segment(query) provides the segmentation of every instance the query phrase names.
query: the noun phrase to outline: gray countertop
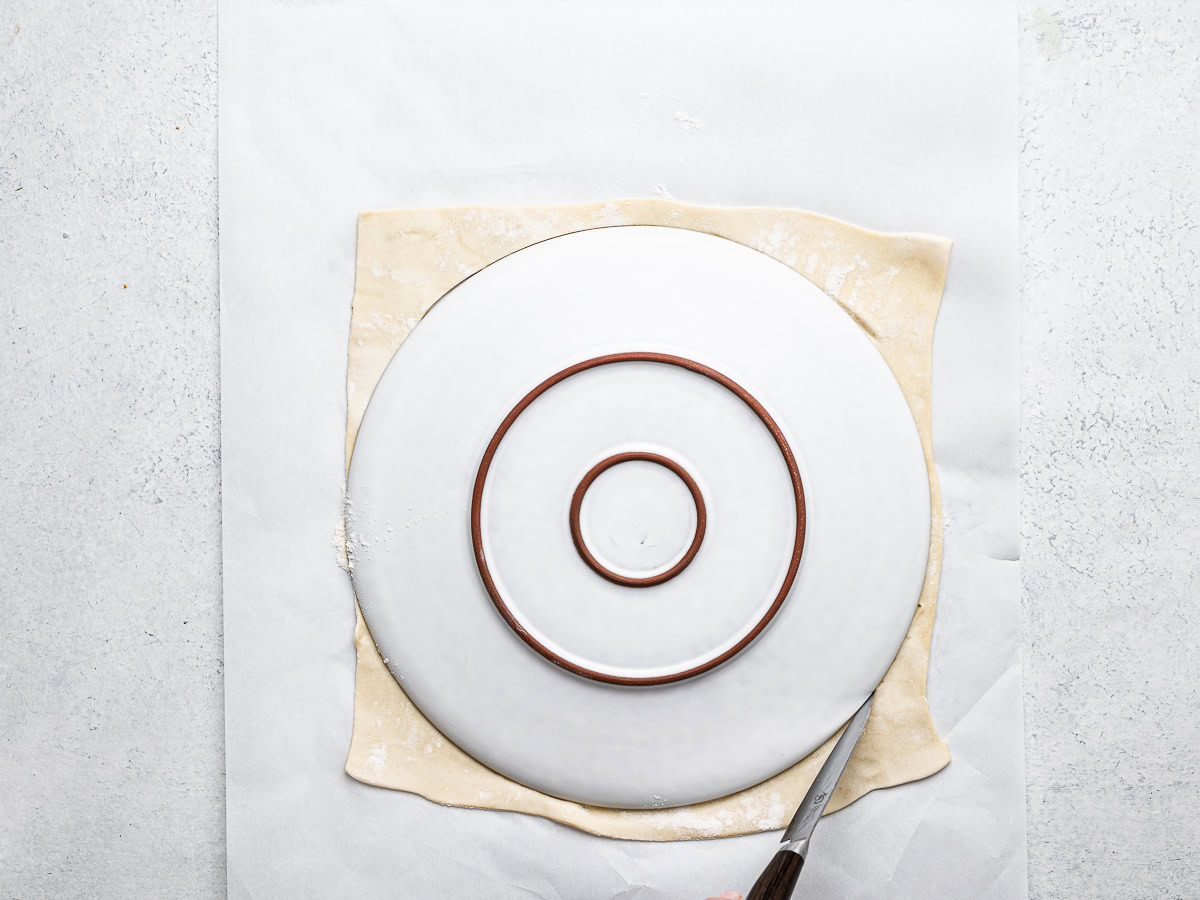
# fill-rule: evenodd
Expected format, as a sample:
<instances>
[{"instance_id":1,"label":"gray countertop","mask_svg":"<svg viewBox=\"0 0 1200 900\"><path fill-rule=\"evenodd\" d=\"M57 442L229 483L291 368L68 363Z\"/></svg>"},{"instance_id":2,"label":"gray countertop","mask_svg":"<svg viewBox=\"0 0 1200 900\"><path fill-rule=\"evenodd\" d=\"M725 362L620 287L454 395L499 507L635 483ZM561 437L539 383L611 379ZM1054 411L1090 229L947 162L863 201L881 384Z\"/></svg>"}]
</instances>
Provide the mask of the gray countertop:
<instances>
[{"instance_id":1,"label":"gray countertop","mask_svg":"<svg viewBox=\"0 0 1200 900\"><path fill-rule=\"evenodd\" d=\"M0 891L11 897L215 896L225 891L224 869L215 8L206 0L108 6L11 0L0 12L0 517ZM1200 544L1200 310L1197 269L1200 159L1200 9L1186 2L1020 4L1023 369L1022 502L1029 870L1032 897L1184 898L1200 892L1199 618L1196 549Z\"/></svg>"}]
</instances>

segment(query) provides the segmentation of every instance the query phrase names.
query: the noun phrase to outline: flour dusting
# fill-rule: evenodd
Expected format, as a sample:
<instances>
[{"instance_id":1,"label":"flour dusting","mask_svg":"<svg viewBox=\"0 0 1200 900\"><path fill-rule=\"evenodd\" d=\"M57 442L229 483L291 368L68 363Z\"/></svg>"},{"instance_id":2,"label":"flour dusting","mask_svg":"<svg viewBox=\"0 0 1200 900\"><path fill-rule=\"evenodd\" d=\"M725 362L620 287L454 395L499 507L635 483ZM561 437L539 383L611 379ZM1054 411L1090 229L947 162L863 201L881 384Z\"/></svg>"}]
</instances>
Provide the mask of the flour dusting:
<instances>
[{"instance_id":1,"label":"flour dusting","mask_svg":"<svg viewBox=\"0 0 1200 900\"><path fill-rule=\"evenodd\" d=\"M628 217L623 213L619 204L610 201L593 214L593 220L597 225L604 226L619 226L631 224Z\"/></svg>"},{"instance_id":2,"label":"flour dusting","mask_svg":"<svg viewBox=\"0 0 1200 900\"><path fill-rule=\"evenodd\" d=\"M351 502L343 488L342 514L336 525L332 543L335 551L335 558L339 567L349 574L353 573L353 559L351 546L348 536L348 528L347 523L349 518Z\"/></svg>"},{"instance_id":3,"label":"flour dusting","mask_svg":"<svg viewBox=\"0 0 1200 900\"><path fill-rule=\"evenodd\" d=\"M704 122L700 119L691 115L682 109L675 112L673 119L677 124L679 132L684 135L690 135L702 130L706 127Z\"/></svg>"},{"instance_id":4,"label":"flour dusting","mask_svg":"<svg viewBox=\"0 0 1200 900\"><path fill-rule=\"evenodd\" d=\"M839 297L847 277L851 273L857 268L857 263L850 263L845 265L832 267L827 274L824 285L824 289L826 293L835 298Z\"/></svg>"},{"instance_id":5,"label":"flour dusting","mask_svg":"<svg viewBox=\"0 0 1200 900\"><path fill-rule=\"evenodd\" d=\"M367 757L367 763L373 771L378 773L383 771L387 763L388 757L388 751L385 743L380 743L372 747Z\"/></svg>"}]
</instances>

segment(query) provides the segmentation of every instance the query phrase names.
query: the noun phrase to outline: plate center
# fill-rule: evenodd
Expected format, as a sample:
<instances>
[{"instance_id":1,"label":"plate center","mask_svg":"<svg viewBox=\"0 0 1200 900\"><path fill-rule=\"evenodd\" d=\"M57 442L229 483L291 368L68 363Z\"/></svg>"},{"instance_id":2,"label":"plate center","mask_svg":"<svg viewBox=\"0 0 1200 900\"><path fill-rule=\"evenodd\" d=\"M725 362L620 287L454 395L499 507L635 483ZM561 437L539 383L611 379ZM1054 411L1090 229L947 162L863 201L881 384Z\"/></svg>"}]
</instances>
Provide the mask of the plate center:
<instances>
[{"instance_id":1,"label":"plate center","mask_svg":"<svg viewBox=\"0 0 1200 900\"><path fill-rule=\"evenodd\" d=\"M726 375L695 360L653 351L630 351L589 358L552 374L527 392L497 428L476 470L471 502L472 549L483 586L503 619L537 654L584 677L616 684L648 686L685 680L715 668L747 647L778 612L796 576L805 527L803 493L797 464L778 426L754 396Z\"/></svg>"},{"instance_id":2,"label":"plate center","mask_svg":"<svg viewBox=\"0 0 1200 900\"><path fill-rule=\"evenodd\" d=\"M633 452L610 456L593 467L576 488L569 518L576 547L586 563L604 578L631 586L648 586L661 583L681 572L696 554L702 541L706 516L703 499L694 480L677 462L659 454Z\"/></svg>"}]
</instances>

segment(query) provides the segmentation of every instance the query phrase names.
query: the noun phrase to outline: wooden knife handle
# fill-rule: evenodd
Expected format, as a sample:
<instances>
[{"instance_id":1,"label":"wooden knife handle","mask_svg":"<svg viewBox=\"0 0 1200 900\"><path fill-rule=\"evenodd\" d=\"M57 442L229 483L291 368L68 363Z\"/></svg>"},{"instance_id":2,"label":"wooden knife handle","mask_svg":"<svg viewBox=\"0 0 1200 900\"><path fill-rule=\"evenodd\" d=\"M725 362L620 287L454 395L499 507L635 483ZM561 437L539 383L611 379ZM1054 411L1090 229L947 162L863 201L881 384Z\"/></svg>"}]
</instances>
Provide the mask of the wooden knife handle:
<instances>
[{"instance_id":1,"label":"wooden knife handle","mask_svg":"<svg viewBox=\"0 0 1200 900\"><path fill-rule=\"evenodd\" d=\"M800 854L784 849L777 853L760 876L747 896L745 900L788 900L791 896L804 863L804 859Z\"/></svg>"}]
</instances>

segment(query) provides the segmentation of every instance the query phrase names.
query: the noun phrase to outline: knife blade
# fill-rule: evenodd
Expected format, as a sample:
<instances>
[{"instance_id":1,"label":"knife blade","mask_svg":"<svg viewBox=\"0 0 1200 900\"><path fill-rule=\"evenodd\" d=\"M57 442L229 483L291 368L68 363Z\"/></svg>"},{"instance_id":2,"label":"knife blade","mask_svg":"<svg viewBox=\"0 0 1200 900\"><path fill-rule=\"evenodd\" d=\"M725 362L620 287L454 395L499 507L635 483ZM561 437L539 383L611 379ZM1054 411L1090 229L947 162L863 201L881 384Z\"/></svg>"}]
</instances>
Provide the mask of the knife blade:
<instances>
[{"instance_id":1,"label":"knife blade","mask_svg":"<svg viewBox=\"0 0 1200 900\"><path fill-rule=\"evenodd\" d=\"M850 719L780 840L787 846L778 851L747 896L746 900L788 900L791 896L807 855L812 834L826 808L865 727L874 699L874 691Z\"/></svg>"}]
</instances>

